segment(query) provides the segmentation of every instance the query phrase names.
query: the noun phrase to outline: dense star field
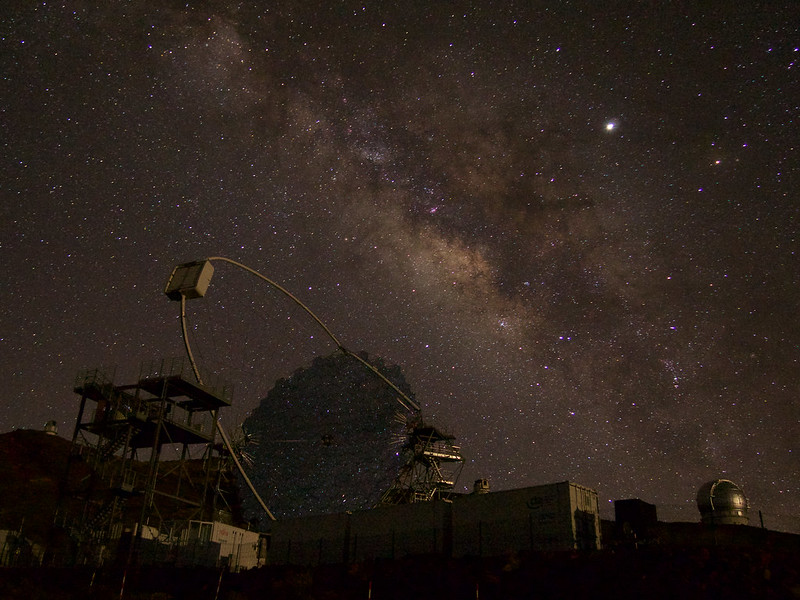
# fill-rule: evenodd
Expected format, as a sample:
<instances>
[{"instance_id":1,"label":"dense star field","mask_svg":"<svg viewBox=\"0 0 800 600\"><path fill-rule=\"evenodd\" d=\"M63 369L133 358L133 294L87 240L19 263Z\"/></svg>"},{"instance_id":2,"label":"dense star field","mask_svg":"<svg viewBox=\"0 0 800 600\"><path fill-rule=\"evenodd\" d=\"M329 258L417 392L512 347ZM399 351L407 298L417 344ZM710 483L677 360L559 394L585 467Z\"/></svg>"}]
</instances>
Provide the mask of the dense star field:
<instances>
[{"instance_id":1,"label":"dense star field","mask_svg":"<svg viewBox=\"0 0 800 600\"><path fill-rule=\"evenodd\" d=\"M467 460L459 490L486 476L495 490L570 480L597 489L607 516L613 499L635 497L657 504L662 519L698 520L694 493L707 480L727 476L742 487L768 527L800 532L797 504L800 476L800 342L798 277L800 4L725 3L451 2L33 2L9 1L0 8L0 259L4 267L0 292L0 430L37 427L54 418L69 437L78 410L72 380L80 368L115 367L117 384L137 378L141 361L183 355L177 305L162 293L174 264L219 255L243 262L292 291L353 351L364 351L400 366L427 419L455 435ZM242 422L279 379L334 351L336 345L308 315L263 281L219 262L207 296L187 303L191 338L200 366L235 383L234 406L221 417L230 428Z\"/></svg>"}]
</instances>

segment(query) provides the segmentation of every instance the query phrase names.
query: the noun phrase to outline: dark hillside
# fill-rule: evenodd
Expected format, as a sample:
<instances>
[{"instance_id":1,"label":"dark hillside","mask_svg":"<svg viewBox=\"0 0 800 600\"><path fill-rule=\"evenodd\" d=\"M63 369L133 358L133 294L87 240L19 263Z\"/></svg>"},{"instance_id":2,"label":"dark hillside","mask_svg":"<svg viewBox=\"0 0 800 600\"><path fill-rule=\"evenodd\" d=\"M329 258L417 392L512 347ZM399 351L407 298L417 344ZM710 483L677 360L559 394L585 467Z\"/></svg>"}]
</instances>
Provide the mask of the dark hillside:
<instances>
[{"instance_id":1,"label":"dark hillside","mask_svg":"<svg viewBox=\"0 0 800 600\"><path fill-rule=\"evenodd\" d=\"M69 441L60 437L33 430L17 430L0 435L0 528L17 531L21 529L26 537L38 543L43 542L51 526L66 468L70 445ZM79 465L72 474L78 478L89 474L86 465Z\"/></svg>"}]
</instances>

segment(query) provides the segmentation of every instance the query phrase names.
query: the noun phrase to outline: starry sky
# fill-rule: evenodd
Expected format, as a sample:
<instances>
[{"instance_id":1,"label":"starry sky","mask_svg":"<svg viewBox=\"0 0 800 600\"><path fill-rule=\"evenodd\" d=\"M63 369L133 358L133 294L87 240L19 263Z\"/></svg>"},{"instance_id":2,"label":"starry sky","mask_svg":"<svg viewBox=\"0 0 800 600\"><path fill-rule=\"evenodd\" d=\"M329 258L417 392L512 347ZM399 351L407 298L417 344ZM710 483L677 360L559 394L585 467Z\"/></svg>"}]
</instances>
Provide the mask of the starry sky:
<instances>
[{"instance_id":1,"label":"starry sky","mask_svg":"<svg viewBox=\"0 0 800 600\"><path fill-rule=\"evenodd\" d=\"M799 532L800 344L798 247L800 7L796 2L275 2L11 2L0 7L0 260L4 268L0 288L0 431L39 427L52 418L69 438L79 406L72 382L81 369L104 367L120 384L134 381L145 361L183 355L177 304L162 294L173 265L213 255L239 260L289 289L315 312L346 346L401 366L427 419L457 437L467 461L459 489L484 476L496 490L568 480L597 489L605 516L613 515L612 499L639 497L658 506L660 518L696 521L695 493L704 482L721 476L739 483L768 527ZM247 417L276 381L336 349L316 323L262 280L219 262L208 295L187 305L192 343L201 367L229 378L235 385L233 405L222 417L231 428Z\"/></svg>"}]
</instances>

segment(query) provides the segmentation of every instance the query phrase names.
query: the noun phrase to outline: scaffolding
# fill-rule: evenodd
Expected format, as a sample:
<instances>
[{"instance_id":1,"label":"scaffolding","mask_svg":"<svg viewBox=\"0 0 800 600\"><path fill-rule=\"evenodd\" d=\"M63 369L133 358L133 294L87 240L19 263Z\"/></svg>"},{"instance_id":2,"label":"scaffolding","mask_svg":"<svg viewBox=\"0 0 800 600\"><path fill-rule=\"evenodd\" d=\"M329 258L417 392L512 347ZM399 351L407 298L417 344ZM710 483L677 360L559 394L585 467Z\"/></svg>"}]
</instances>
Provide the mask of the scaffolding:
<instances>
[{"instance_id":1,"label":"scaffolding","mask_svg":"<svg viewBox=\"0 0 800 600\"><path fill-rule=\"evenodd\" d=\"M222 445L216 443L216 424L219 409L230 406L231 388L220 381L202 385L195 382L190 368L182 359L145 363L135 384L115 385L112 378L96 368L79 374L73 389L81 398L73 436L68 469L64 522L78 545L82 562L103 562L109 550L125 533L129 534L134 552L144 532L161 530L167 521L196 519L215 520L231 508L223 490L231 488L223 481L234 477ZM90 476L77 479L68 475L77 460L89 466Z\"/></svg>"},{"instance_id":2,"label":"scaffolding","mask_svg":"<svg viewBox=\"0 0 800 600\"><path fill-rule=\"evenodd\" d=\"M464 461L458 446L454 445L455 438L440 431L437 427L421 424L413 428L402 450L406 460L393 484L383 495L379 504L385 505L415 503L447 498L453 490Z\"/></svg>"}]
</instances>

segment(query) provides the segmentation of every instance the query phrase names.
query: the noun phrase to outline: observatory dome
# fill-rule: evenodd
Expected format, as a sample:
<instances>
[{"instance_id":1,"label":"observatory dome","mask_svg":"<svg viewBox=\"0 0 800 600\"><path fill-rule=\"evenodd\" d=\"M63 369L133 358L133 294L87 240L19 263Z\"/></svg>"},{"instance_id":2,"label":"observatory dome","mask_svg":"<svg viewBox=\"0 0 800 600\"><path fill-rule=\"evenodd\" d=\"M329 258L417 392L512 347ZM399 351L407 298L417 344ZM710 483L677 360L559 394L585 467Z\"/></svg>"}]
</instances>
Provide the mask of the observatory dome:
<instances>
[{"instance_id":1,"label":"observatory dome","mask_svg":"<svg viewBox=\"0 0 800 600\"><path fill-rule=\"evenodd\" d=\"M749 503L747 498L741 488L731 481L726 479L717 479L702 485L697 494L697 505L701 515L701 522L709 524L732 524L747 525L749 521L748 515Z\"/></svg>"}]
</instances>

